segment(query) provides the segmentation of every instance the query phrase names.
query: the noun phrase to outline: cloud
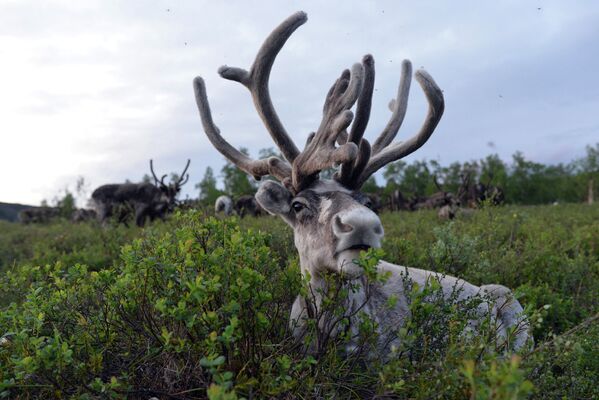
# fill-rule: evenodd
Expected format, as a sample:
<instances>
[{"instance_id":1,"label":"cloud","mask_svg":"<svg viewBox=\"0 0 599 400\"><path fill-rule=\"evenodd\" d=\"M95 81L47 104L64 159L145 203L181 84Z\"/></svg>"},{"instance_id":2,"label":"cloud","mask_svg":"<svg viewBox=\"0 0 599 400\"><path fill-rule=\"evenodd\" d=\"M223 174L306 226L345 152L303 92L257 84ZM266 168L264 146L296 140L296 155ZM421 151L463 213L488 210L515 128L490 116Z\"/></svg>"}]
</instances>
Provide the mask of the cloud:
<instances>
[{"instance_id":1,"label":"cloud","mask_svg":"<svg viewBox=\"0 0 599 400\"><path fill-rule=\"evenodd\" d=\"M159 171L179 171L191 157L191 178L184 194L195 196L193 186L210 164L217 172L224 161L203 134L193 99L191 79L198 74L205 78L214 118L226 138L234 145L248 147L253 155L272 144L254 109L248 92L241 85L221 79L215 72L222 63L248 68L260 44L273 27L297 9L307 10L310 20L295 33L280 54L271 74L271 95L282 121L298 145L302 145L308 132L318 127L324 95L338 74L367 53L375 55L377 74L372 116L366 136L373 139L388 121L387 101L395 95L402 58L411 58L415 68L425 67L444 90L447 106L443 120L428 143L408 159L433 158L446 162L482 157L491 151L486 144L491 141L504 159L517 150L540 162L562 162L584 153L584 145L597 141L598 78L599 54L593 50L599 36L599 3L544 1L539 5L512 1L496 3L449 2L439 3L385 1L379 2L305 1L290 3L264 1L259 3L191 1L133 1L113 3L98 0L82 2L60 1L37 2L20 0L0 4L3 22L0 28L0 168L5 173L0 200L34 203L50 198L81 175L94 187L104 183L139 179L149 171L148 160L153 158ZM405 123L397 138L403 140L416 132L426 112L426 103L418 86L414 83Z\"/></svg>"}]
</instances>

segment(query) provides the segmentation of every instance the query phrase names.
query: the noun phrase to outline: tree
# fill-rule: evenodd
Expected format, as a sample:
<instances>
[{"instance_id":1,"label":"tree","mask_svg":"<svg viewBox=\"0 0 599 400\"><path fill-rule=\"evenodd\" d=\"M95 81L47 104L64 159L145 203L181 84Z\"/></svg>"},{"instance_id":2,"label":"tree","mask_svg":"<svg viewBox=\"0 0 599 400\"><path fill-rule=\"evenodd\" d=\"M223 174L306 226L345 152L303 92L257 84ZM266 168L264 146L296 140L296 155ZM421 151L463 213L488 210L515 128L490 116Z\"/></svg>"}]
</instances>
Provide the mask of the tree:
<instances>
[{"instance_id":1,"label":"tree","mask_svg":"<svg viewBox=\"0 0 599 400\"><path fill-rule=\"evenodd\" d=\"M233 164L231 162L227 161L220 172L223 178L224 188L226 193L234 198L236 198L242 195L253 194L255 191L255 181L249 177L246 173L239 169ZM249 155L247 148L240 148L241 152L246 155Z\"/></svg>"},{"instance_id":2,"label":"tree","mask_svg":"<svg viewBox=\"0 0 599 400\"><path fill-rule=\"evenodd\" d=\"M284 158L281 153L277 151L272 147L267 147L269 148L264 148L260 150L259 151L259 159L261 159L268 158L273 156L281 159L284 160Z\"/></svg>"},{"instance_id":3,"label":"tree","mask_svg":"<svg viewBox=\"0 0 599 400\"><path fill-rule=\"evenodd\" d=\"M148 173L144 174L142 178L141 183L152 183L154 182L153 177L152 178Z\"/></svg>"},{"instance_id":4,"label":"tree","mask_svg":"<svg viewBox=\"0 0 599 400\"><path fill-rule=\"evenodd\" d=\"M402 181L402 177L403 171L407 165L405 161L400 160L395 162L388 164L385 168L383 172L383 176L387 181L387 185L393 184L398 185Z\"/></svg>"},{"instance_id":5,"label":"tree","mask_svg":"<svg viewBox=\"0 0 599 400\"><path fill-rule=\"evenodd\" d=\"M222 195L222 191L218 190L216 186L217 182L211 167L207 167L204 176L200 182L195 185L195 188L200 190L199 196L199 200L203 203L207 205L214 204L217 198Z\"/></svg>"},{"instance_id":6,"label":"tree","mask_svg":"<svg viewBox=\"0 0 599 400\"><path fill-rule=\"evenodd\" d=\"M590 202L593 197L596 197L597 189L599 185L599 143L596 143L594 147L590 145L586 146L586 156L573 162L574 167L578 174L576 181L576 187L578 191L583 193L583 198Z\"/></svg>"},{"instance_id":7,"label":"tree","mask_svg":"<svg viewBox=\"0 0 599 400\"><path fill-rule=\"evenodd\" d=\"M376 180L374 176L371 176L366 180L362 186L361 190L365 193L377 193L379 192L379 188L377 184Z\"/></svg>"},{"instance_id":8,"label":"tree","mask_svg":"<svg viewBox=\"0 0 599 400\"><path fill-rule=\"evenodd\" d=\"M56 199L55 203L57 208L60 210L60 215L65 218L70 219L72 215L76 208L75 202L75 198L71 192L67 189L65 189L63 197Z\"/></svg>"},{"instance_id":9,"label":"tree","mask_svg":"<svg viewBox=\"0 0 599 400\"><path fill-rule=\"evenodd\" d=\"M507 167L497 154L491 154L484 159L480 161L481 168L481 172L480 181L488 185L492 185L500 187L505 188L508 178L508 172Z\"/></svg>"},{"instance_id":10,"label":"tree","mask_svg":"<svg viewBox=\"0 0 599 400\"><path fill-rule=\"evenodd\" d=\"M433 178L426 161L416 161L411 164L407 165L403 170L400 186L402 193L414 196L426 196L438 190L434 187Z\"/></svg>"},{"instance_id":11,"label":"tree","mask_svg":"<svg viewBox=\"0 0 599 400\"><path fill-rule=\"evenodd\" d=\"M85 180L83 176L79 176L76 182L75 187L76 199L79 204L85 204L85 203L88 198L89 188L90 190L89 185Z\"/></svg>"}]
</instances>

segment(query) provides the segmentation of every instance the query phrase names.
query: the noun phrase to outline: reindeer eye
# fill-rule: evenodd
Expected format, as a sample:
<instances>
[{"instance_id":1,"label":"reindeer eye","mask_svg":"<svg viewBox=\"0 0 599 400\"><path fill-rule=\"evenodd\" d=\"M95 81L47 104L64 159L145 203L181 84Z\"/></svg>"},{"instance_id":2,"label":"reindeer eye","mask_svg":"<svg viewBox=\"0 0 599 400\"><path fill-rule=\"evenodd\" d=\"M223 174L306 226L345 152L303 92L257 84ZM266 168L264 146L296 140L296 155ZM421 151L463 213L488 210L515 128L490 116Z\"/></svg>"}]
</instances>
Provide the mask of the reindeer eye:
<instances>
[{"instance_id":1,"label":"reindeer eye","mask_svg":"<svg viewBox=\"0 0 599 400\"><path fill-rule=\"evenodd\" d=\"M294 201L291 206L292 206L293 210L297 213L304 209L305 208L304 204L298 201Z\"/></svg>"}]
</instances>

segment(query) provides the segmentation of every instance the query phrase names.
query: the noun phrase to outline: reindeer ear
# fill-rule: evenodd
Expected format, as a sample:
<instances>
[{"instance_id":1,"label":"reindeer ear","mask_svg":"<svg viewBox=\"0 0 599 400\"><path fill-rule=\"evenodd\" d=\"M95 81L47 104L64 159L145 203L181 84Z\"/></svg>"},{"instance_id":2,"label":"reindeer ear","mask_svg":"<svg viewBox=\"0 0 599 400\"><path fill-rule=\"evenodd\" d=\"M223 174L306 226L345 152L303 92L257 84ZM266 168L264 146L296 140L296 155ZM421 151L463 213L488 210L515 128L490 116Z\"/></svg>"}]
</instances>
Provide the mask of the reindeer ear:
<instances>
[{"instance_id":1,"label":"reindeer ear","mask_svg":"<svg viewBox=\"0 0 599 400\"><path fill-rule=\"evenodd\" d=\"M291 213L290 203L292 199L292 193L279 183L274 181L268 180L261 185L255 196L256 199L260 206L270 213L270 214L279 215L288 220Z\"/></svg>"}]
</instances>

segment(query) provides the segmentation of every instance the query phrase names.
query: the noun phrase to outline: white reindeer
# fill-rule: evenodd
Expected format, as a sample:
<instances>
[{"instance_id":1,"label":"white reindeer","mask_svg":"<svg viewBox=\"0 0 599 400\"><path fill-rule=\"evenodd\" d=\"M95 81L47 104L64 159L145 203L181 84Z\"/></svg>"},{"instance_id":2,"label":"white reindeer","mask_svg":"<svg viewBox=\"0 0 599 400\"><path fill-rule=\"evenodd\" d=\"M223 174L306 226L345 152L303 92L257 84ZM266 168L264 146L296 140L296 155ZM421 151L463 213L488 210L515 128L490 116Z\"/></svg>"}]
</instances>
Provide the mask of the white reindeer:
<instances>
[{"instance_id":1,"label":"white reindeer","mask_svg":"<svg viewBox=\"0 0 599 400\"><path fill-rule=\"evenodd\" d=\"M222 212L227 216L228 216L232 215L233 211L233 204L232 200L229 196L223 195L221 195L216 199L215 204L215 213L219 214L218 213Z\"/></svg>"},{"instance_id":2,"label":"white reindeer","mask_svg":"<svg viewBox=\"0 0 599 400\"><path fill-rule=\"evenodd\" d=\"M325 100L322 120L316 132L309 135L305 149L300 152L285 130L271 102L268 85L269 75L276 56L292 33L308 20L305 13L298 12L288 18L271 33L260 49L250 70L224 66L218 70L223 78L239 82L249 89L258 113L285 160L275 157L255 161L238 151L225 140L213 122L203 79L197 76L194 81L195 97L204 129L213 146L239 168L256 178L269 175L278 179L280 183L270 180L262 184L255 197L265 210L282 218L294 230L294 242L299 254L302 275L309 276L310 299L298 296L292 307L290 321L295 335L302 338L308 322L324 308L322 300L329 288L327 277L333 276L359 283L358 289L350 290L343 302L349 313L358 308L375 322L380 336L377 351L384 353L399 342L397 332L410 317L409 296L405 289L405 281L417 283L421 289L432 279L437 280L447 301L458 301L484 295L485 300L478 307L476 316L472 317L469 325L474 329L487 317L496 325L498 344L517 350L532 340L522 307L506 287L498 285L476 286L457 278L419 269L406 267L380 261L376 267L379 273L388 273L389 279L383 282L367 280L363 269L356 262L363 250L380 247L384 232L379 217L366 206L368 200L359 190L363 183L379 169L414 152L428 140L438 123L444 110L443 94L430 75L421 69L414 76L422 88L429 104L427 116L419 132L407 141L392 143L402 123L406 111L412 72L411 62L404 60L397 97L390 106L392 110L391 118L372 146L363 136L369 118L374 84L374 59L368 54L350 70L345 70L332 86ZM319 180L319 172L330 167L339 167L333 180ZM349 349L358 344L358 337L353 337L348 344ZM326 320L318 319L317 327L326 329ZM350 321L350 331L357 332L356 321ZM391 299L396 299L392 307L386 306ZM355 115L349 110L356 104Z\"/></svg>"}]
</instances>

